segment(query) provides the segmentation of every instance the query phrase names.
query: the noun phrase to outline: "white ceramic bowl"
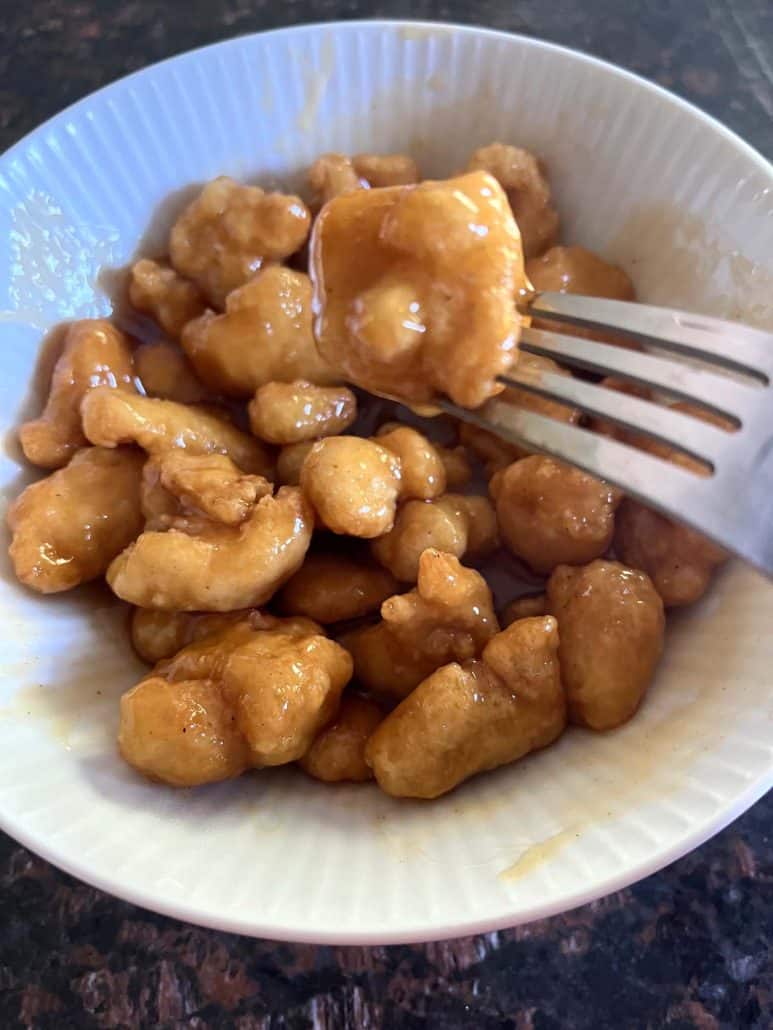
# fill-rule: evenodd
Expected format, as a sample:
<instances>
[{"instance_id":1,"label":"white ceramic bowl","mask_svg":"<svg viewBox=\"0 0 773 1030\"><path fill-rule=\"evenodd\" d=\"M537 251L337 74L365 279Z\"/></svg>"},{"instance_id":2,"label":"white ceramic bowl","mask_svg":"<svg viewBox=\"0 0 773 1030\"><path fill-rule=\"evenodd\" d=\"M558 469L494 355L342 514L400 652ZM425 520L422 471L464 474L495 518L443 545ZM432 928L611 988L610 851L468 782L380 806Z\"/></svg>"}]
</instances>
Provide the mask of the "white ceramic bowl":
<instances>
[{"instance_id":1,"label":"white ceramic bowl","mask_svg":"<svg viewBox=\"0 0 773 1030\"><path fill-rule=\"evenodd\" d=\"M288 768L193 792L175 792L140 781L115 755L117 698L140 671L127 646L122 609L94 587L43 600L15 584L6 563L0 590L0 824L20 841L76 876L138 904L198 923L272 938L374 944L434 938L503 927L570 908L641 878L693 848L749 806L773 781L773 589L739 563L725 569L705 602L671 619L663 666L640 714L620 731L602 736L572 730L546 752L474 781L436 803L397 802L368 786L327 788ZM122 265L169 224L169 195L219 173L290 183L323 150L411 151L429 176L460 168L472 148L497 138L535 149L549 164L567 239L598 249L628 267L643 297L773 326L773 168L715 121L654 86L592 58L535 41L476 29L376 22L303 27L235 40L176 58L118 82L62 113L15 146L0 162L0 321L0 425L8 440L0 466L4 497L12 497L30 477L12 440L13 428L30 409L30 387L42 332L61 320L109 310L95 278L102 267Z\"/></svg>"}]
</instances>

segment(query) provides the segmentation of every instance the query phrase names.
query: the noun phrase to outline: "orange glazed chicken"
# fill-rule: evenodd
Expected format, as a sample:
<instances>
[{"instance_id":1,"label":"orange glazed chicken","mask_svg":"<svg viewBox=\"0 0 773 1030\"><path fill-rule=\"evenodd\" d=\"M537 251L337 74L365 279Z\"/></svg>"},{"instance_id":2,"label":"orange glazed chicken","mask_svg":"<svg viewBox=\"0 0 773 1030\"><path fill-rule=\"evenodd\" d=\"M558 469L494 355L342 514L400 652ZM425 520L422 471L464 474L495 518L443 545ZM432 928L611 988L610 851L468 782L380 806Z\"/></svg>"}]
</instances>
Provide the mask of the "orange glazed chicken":
<instances>
[{"instance_id":1,"label":"orange glazed chicken","mask_svg":"<svg viewBox=\"0 0 773 1030\"><path fill-rule=\"evenodd\" d=\"M177 786L190 786L230 778L251 767L286 764L304 756L320 729L336 714L342 690L351 676L351 658L339 645L326 638L310 620L267 620L258 628L245 621L203 637L160 665L122 697L119 747L127 761L149 777Z\"/></svg>"},{"instance_id":2,"label":"orange glazed chicken","mask_svg":"<svg viewBox=\"0 0 773 1030\"><path fill-rule=\"evenodd\" d=\"M633 300L636 291L626 271L581 246L564 244L548 169L540 156L504 141L476 148L462 174L425 181L410 154L325 152L306 170L306 197L221 177L196 186L158 253L138 255L128 272L128 308L119 319L83 319L61 329L62 344L41 412L19 427L21 451L40 476L8 504L9 557L22 589L50 595L102 577L127 613L127 642L148 670L120 699L119 751L125 761L148 780L174 787L205 785L275 765L292 765L296 789L319 793L337 783L340 797L379 788L392 798L437 798L480 774L550 745L570 725L611 732L644 706L665 643L665 612L702 597L726 554L712 543L569 464L530 452L436 409L446 399L473 410L493 396L534 415L577 424L580 411L497 379L519 361L519 378L571 373L548 358L517 352L522 327L515 301L529 287ZM684 456L650 443L649 449L700 474ZM595 430L631 439L598 418ZM612 388L640 394L620 379Z\"/></svg>"},{"instance_id":3,"label":"orange glazed chicken","mask_svg":"<svg viewBox=\"0 0 773 1030\"><path fill-rule=\"evenodd\" d=\"M322 355L347 379L373 392L389 394L414 402L427 402L440 392L467 407L475 407L500 389L494 378L509 368L515 358L520 324L514 305L516 294L525 284L521 238L503 190L493 177L479 170L451 180L343 193L326 204L314 224L311 246L311 265L317 315L316 331Z\"/></svg>"},{"instance_id":4,"label":"orange glazed chicken","mask_svg":"<svg viewBox=\"0 0 773 1030\"><path fill-rule=\"evenodd\" d=\"M374 625L346 633L340 640L353 656L356 677L367 689L387 700L400 700L433 670L449 661L473 658L499 629L489 588L480 573L463 567L453 555L429 549L420 556L417 587L408 593L388 598L381 606L382 620Z\"/></svg>"},{"instance_id":5,"label":"orange glazed chicken","mask_svg":"<svg viewBox=\"0 0 773 1030\"><path fill-rule=\"evenodd\" d=\"M533 750L547 746L559 736L566 725L566 703L560 680L556 620L548 616L519 620L487 642L480 659L444 665L428 677L380 724L367 744L365 757L383 791L398 797L433 798L445 793L472 775L514 761Z\"/></svg>"}]
</instances>

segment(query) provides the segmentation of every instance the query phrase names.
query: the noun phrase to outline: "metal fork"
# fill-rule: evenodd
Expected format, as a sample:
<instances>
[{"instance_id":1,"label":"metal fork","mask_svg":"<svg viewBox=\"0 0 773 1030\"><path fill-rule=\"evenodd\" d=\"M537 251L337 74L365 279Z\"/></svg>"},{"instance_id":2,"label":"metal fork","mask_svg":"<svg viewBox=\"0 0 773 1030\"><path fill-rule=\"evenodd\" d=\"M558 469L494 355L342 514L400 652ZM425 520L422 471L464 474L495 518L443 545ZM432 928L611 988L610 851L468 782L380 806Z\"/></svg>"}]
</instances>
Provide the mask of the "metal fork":
<instances>
[{"instance_id":1,"label":"metal fork","mask_svg":"<svg viewBox=\"0 0 773 1030\"><path fill-rule=\"evenodd\" d=\"M695 403L730 420L737 429L729 432L679 411L575 378L532 369L499 377L501 382L565 404L671 446L706 464L709 474L703 477L671 462L591 430L519 408L496 398L474 412L444 401L443 410L507 440L565 460L624 489L628 495L697 530L773 577L773 334L724 320L641 304L548 292L534 295L518 306L521 313L577 327L586 327L633 338L670 355L639 352L579 337L529 327L522 332L521 350L553 359L559 363L649 387L670 397ZM675 361L673 357L700 359L706 366Z\"/></svg>"}]
</instances>

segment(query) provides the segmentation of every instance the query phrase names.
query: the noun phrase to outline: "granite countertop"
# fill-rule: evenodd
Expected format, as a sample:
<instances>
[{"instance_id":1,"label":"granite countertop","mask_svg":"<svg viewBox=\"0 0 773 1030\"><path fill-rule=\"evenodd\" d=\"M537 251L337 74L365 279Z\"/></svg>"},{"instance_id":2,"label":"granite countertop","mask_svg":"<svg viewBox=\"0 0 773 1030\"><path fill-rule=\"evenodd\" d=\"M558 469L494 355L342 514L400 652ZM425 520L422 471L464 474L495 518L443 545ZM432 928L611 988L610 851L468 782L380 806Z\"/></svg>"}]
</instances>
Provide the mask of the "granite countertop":
<instances>
[{"instance_id":1,"label":"granite countertop","mask_svg":"<svg viewBox=\"0 0 773 1030\"><path fill-rule=\"evenodd\" d=\"M70 878L0 834L0 1027L52 1028L122 1027L353 1030L357 1028L511 1028L515 1030L657 1028L773 1027L773 798L772 794L716 838L668 869L635 886L568 914L513 930L435 944L382 948L332 948L258 941L191 927L120 902ZM0 40L0 147L5 147L65 105L122 74L183 50L235 34L311 20L376 16L476 22L586 49L676 90L732 127L773 159L773 6L769 0L551 0L479 1L335 0L190 0L178 6L165 0L30 0L26 5L3 4L3 34Z\"/></svg>"}]
</instances>

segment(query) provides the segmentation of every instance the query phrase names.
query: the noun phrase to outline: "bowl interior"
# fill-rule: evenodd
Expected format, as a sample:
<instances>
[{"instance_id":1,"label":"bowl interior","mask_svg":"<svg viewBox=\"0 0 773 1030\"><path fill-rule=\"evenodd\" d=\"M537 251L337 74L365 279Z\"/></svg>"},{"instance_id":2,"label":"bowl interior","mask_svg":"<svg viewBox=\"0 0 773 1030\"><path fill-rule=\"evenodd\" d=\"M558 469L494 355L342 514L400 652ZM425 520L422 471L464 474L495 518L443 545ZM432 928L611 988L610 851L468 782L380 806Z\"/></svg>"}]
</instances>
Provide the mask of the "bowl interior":
<instances>
[{"instance_id":1,"label":"bowl interior","mask_svg":"<svg viewBox=\"0 0 773 1030\"><path fill-rule=\"evenodd\" d=\"M117 698L141 670L126 644L125 610L98 586L43 600L16 585L4 555L0 585L0 822L7 831L70 871L131 900L196 922L273 937L352 942L404 941L504 926L569 907L630 882L681 854L743 810L771 784L773 695L769 689L773 590L739 563L726 567L705 602L670 619L666 657L639 716L618 732L600 736L573 730L546 752L474 781L434 804L395 802L369 787L327 788L288 768L193 792L174 792L140 782L116 756ZM225 43L149 68L77 104L21 142L0 161L1 430L0 487L6 504L33 475L23 465L12 429L40 403L40 341L61 320L109 312L103 271L125 265L136 252L156 252L191 185L222 173L259 182L298 185L304 168L322 151L410 151L430 177L460 169L472 148L498 138L536 150L548 163L568 242L582 242L626 266L644 298L773 327L773 169L725 129L654 87L590 58L530 40L477 30L398 23L352 23L285 30Z\"/></svg>"}]
</instances>

